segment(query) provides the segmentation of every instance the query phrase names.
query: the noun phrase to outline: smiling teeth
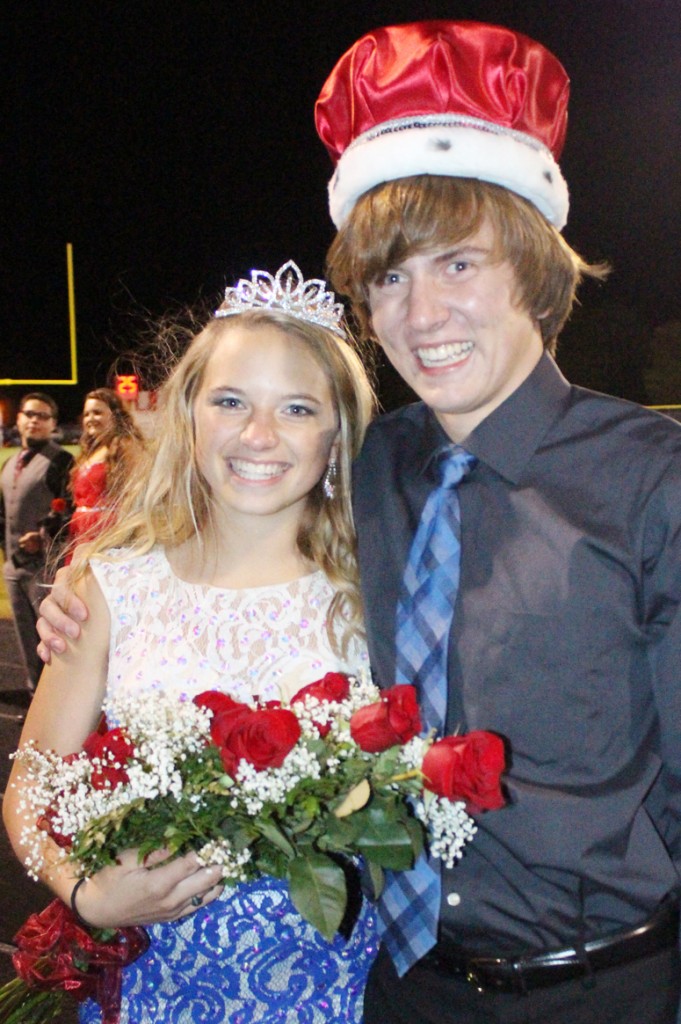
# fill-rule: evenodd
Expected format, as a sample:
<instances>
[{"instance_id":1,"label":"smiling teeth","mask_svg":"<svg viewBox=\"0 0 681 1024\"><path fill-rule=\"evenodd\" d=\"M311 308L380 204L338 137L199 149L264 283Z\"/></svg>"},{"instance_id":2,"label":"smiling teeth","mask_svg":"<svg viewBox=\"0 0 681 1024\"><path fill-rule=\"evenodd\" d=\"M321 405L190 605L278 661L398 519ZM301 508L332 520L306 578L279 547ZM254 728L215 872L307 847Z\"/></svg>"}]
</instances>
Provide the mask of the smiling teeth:
<instances>
[{"instance_id":1,"label":"smiling teeth","mask_svg":"<svg viewBox=\"0 0 681 1024\"><path fill-rule=\"evenodd\" d=\"M417 349L416 354L422 364L426 367L432 367L448 365L461 361L468 355L473 348L473 342L466 342L462 343L446 343L436 346L431 346Z\"/></svg>"},{"instance_id":2,"label":"smiling teeth","mask_svg":"<svg viewBox=\"0 0 681 1024\"><path fill-rule=\"evenodd\" d=\"M231 468L237 475L245 479L256 480L261 480L271 478L281 474L282 468L280 463L263 463L237 460L233 459L229 461Z\"/></svg>"}]
</instances>

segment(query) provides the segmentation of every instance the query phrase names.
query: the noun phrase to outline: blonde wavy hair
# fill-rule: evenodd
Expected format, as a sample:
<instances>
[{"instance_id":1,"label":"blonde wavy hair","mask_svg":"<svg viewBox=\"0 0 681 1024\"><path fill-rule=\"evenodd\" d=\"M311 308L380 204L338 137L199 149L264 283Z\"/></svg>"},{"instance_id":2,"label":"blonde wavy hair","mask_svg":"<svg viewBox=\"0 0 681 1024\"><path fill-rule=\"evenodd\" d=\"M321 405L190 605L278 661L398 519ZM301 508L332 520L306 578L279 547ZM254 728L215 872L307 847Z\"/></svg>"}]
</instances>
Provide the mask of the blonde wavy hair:
<instances>
[{"instance_id":1,"label":"blonde wavy hair","mask_svg":"<svg viewBox=\"0 0 681 1024\"><path fill-rule=\"evenodd\" d=\"M328 330L278 311L251 310L231 317L212 320L196 335L161 390L158 403L161 409L155 435L117 507L115 520L90 543L77 547L71 567L74 580L82 576L91 557L111 548L126 548L126 556L144 554L157 544L173 549L193 537L215 536L214 499L210 486L197 465L194 408L211 355L224 332L236 328L256 331L263 327L272 327L301 342L323 371L328 382L339 423L339 434L334 498L325 498L321 478L310 493L297 539L298 551L322 570L336 590L327 624L329 639L336 650L344 651L351 636L362 632L362 615L351 501L351 471L376 405L374 392L360 356L352 344ZM341 621L343 639L338 647L334 627Z\"/></svg>"}]
</instances>

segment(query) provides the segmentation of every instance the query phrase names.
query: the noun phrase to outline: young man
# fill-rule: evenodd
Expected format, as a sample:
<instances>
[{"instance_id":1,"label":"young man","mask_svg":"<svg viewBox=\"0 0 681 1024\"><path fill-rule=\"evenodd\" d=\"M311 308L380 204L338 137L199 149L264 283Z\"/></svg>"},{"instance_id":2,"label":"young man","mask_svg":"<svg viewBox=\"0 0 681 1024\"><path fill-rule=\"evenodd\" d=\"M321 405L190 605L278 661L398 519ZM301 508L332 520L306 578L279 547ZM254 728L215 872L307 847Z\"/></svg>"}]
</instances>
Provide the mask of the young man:
<instances>
[{"instance_id":1,"label":"young man","mask_svg":"<svg viewBox=\"0 0 681 1024\"><path fill-rule=\"evenodd\" d=\"M492 729L509 744L508 807L478 818L479 831L454 869L440 871L439 924L429 943L418 931L429 912L417 886L384 900L385 947L375 966L365 1001L365 1024L515 1021L560 1024L675 1021L679 994L678 893L681 856L681 432L675 424L640 407L569 386L550 357L582 274L604 275L584 264L559 235L567 214L567 191L556 161L564 137L568 83L562 67L543 47L509 30L477 24L436 22L372 31L341 58L317 101L317 127L337 165L329 190L332 215L339 230L328 258L334 288L350 296L363 333L374 337L421 402L379 419L371 428L355 474L355 510L372 667L382 686L403 680L405 631L399 619L420 521L433 515L430 503L438 488L437 453L453 445L475 457L456 490L460 512L461 571L441 681L446 690L445 730ZM412 937L418 947L416 963L407 951Z\"/></svg>"},{"instance_id":2,"label":"young man","mask_svg":"<svg viewBox=\"0 0 681 1024\"><path fill-rule=\"evenodd\" d=\"M460 509L451 547L461 544L459 592L446 591L450 606L439 686L444 695L443 729L495 729L509 744L508 806L478 818L478 832L453 870L422 864L398 894L390 881L381 909L386 936L365 999L365 1024L533 1023L538 1024L668 1024L675 1019L679 993L678 898L681 821L681 614L681 432L675 424L636 406L569 386L549 354L571 307L580 274L593 273L558 235L567 215L567 190L556 161L564 137L568 81L560 64L543 47L509 30L472 23L435 22L378 30L361 39L341 60L323 90L316 110L319 131L338 165L330 187L331 213L340 231L328 258L336 287L350 294L360 325L374 336L422 402L382 418L371 429L356 472L356 518L372 666L381 685L421 677L422 666L409 668L408 646L418 617L402 615L423 519L437 521ZM466 475L432 513L442 449L469 454ZM438 897L434 915L429 901L434 878ZM432 875L420 890L421 866Z\"/></svg>"},{"instance_id":3,"label":"young man","mask_svg":"<svg viewBox=\"0 0 681 1024\"><path fill-rule=\"evenodd\" d=\"M40 586L43 581L46 553L39 525L50 511L52 499L66 496L69 473L73 460L69 453L50 439L57 424L57 405L50 396L41 392L33 392L22 397L16 425L21 439L21 449L4 464L0 478L0 537L5 559L3 572L12 607L16 633L25 668L27 689L32 692L36 687L43 665L36 651L36 623L39 605L44 593Z\"/></svg>"}]
</instances>

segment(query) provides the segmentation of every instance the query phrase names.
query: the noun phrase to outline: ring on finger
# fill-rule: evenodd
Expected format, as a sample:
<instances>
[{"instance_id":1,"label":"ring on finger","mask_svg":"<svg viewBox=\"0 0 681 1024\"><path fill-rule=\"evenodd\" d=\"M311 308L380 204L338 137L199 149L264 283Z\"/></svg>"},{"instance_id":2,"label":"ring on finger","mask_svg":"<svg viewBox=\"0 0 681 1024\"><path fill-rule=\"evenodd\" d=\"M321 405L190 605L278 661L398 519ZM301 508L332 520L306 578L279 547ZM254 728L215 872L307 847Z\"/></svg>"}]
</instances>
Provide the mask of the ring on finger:
<instances>
[{"instance_id":1,"label":"ring on finger","mask_svg":"<svg viewBox=\"0 0 681 1024\"><path fill-rule=\"evenodd\" d=\"M201 906L203 902L204 897L201 895L195 895L190 901L192 906L197 907Z\"/></svg>"}]
</instances>

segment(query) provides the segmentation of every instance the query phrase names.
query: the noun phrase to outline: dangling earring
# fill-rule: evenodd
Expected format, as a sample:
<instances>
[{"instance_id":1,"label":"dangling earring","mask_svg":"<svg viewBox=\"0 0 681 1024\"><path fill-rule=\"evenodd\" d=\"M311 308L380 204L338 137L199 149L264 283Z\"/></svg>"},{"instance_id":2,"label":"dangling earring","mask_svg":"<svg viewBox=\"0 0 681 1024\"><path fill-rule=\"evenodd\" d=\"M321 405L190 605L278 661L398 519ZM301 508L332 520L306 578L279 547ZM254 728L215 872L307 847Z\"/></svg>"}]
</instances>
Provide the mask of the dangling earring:
<instances>
[{"instance_id":1,"label":"dangling earring","mask_svg":"<svg viewBox=\"0 0 681 1024\"><path fill-rule=\"evenodd\" d=\"M335 495L336 465L336 461L333 457L329 462L326 472L324 476L322 485L324 494L328 500L332 500Z\"/></svg>"}]
</instances>

